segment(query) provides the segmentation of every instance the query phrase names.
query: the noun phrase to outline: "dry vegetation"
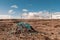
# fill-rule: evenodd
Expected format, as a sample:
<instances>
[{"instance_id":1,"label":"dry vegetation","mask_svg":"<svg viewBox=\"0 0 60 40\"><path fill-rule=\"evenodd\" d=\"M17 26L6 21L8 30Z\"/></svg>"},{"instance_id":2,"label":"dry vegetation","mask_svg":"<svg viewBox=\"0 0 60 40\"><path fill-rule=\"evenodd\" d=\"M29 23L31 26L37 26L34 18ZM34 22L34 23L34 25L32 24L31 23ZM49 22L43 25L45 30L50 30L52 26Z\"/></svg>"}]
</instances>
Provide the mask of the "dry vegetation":
<instances>
[{"instance_id":1,"label":"dry vegetation","mask_svg":"<svg viewBox=\"0 0 60 40\"><path fill-rule=\"evenodd\" d=\"M50 19L52 20L48 19L47 20L45 19L46 20L42 19L24 19L26 20L22 19L3 19L5 20L1 19L0 20L0 40L60 40L60 20L58 19ZM16 31L16 23L18 23L19 22L25 22L31 24L32 27L39 32L42 32L40 33L30 33L28 34L27 32L19 34L18 34L11 33Z\"/></svg>"}]
</instances>

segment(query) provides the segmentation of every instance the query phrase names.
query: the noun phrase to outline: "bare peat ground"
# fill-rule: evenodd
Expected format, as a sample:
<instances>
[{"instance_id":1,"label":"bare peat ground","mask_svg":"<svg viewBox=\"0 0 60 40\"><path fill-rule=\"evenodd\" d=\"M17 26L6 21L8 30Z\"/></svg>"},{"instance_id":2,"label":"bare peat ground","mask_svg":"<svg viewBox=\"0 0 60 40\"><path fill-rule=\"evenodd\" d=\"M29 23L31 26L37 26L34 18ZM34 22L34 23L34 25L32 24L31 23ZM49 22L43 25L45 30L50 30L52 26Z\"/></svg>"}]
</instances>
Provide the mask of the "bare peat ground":
<instances>
[{"instance_id":1,"label":"bare peat ground","mask_svg":"<svg viewBox=\"0 0 60 40\"><path fill-rule=\"evenodd\" d=\"M0 19L0 40L60 40L60 19ZM31 24L32 27L39 32L42 32L40 33L30 33L28 34L27 32L19 34L15 34L11 33L16 31L16 23L18 23L19 22L25 22Z\"/></svg>"}]
</instances>

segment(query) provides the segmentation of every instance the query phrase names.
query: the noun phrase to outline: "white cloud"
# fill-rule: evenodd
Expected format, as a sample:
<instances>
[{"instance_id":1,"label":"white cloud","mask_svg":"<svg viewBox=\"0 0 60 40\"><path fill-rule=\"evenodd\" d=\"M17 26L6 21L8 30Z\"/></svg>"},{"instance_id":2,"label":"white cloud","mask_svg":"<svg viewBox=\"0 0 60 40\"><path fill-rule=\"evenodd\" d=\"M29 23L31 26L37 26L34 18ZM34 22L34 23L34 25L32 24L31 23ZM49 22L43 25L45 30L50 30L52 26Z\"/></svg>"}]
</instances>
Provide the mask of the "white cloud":
<instances>
[{"instance_id":1,"label":"white cloud","mask_svg":"<svg viewBox=\"0 0 60 40\"><path fill-rule=\"evenodd\" d=\"M6 15L0 15L0 19L21 19L21 17L20 16L16 16Z\"/></svg>"},{"instance_id":2,"label":"white cloud","mask_svg":"<svg viewBox=\"0 0 60 40\"><path fill-rule=\"evenodd\" d=\"M19 7L17 5L13 5L11 6L12 9L11 9L8 11L9 14L14 14L14 13L17 13L14 10ZM13 9L13 8L15 8Z\"/></svg>"},{"instance_id":3,"label":"white cloud","mask_svg":"<svg viewBox=\"0 0 60 40\"><path fill-rule=\"evenodd\" d=\"M13 11L14 10L9 10L8 14L9 13L12 13Z\"/></svg>"},{"instance_id":4,"label":"white cloud","mask_svg":"<svg viewBox=\"0 0 60 40\"><path fill-rule=\"evenodd\" d=\"M11 15L0 15L0 19L11 19Z\"/></svg>"},{"instance_id":5,"label":"white cloud","mask_svg":"<svg viewBox=\"0 0 60 40\"><path fill-rule=\"evenodd\" d=\"M13 20L14 19L21 19L21 16L11 16Z\"/></svg>"},{"instance_id":6,"label":"white cloud","mask_svg":"<svg viewBox=\"0 0 60 40\"><path fill-rule=\"evenodd\" d=\"M46 11L44 12L45 11L42 11L38 12L30 12L26 13L26 12L22 14L22 18L25 19L51 19L51 14L48 14L50 13Z\"/></svg>"},{"instance_id":7,"label":"white cloud","mask_svg":"<svg viewBox=\"0 0 60 40\"><path fill-rule=\"evenodd\" d=\"M60 19L60 15L52 15L52 19Z\"/></svg>"},{"instance_id":8,"label":"white cloud","mask_svg":"<svg viewBox=\"0 0 60 40\"><path fill-rule=\"evenodd\" d=\"M60 12L55 12L53 13L52 14L52 19L60 19Z\"/></svg>"},{"instance_id":9,"label":"white cloud","mask_svg":"<svg viewBox=\"0 0 60 40\"><path fill-rule=\"evenodd\" d=\"M52 13L52 12L45 11L33 12L28 12L28 10L26 9L22 9L23 13L22 12L20 16L14 16L16 17L12 16L11 17L11 18L16 19L21 19L19 18L28 19L60 19L60 12L56 12ZM10 14L14 14L15 13L14 9L11 9L7 12ZM12 5L11 8L18 8L18 6L14 5ZM52 15L51 16L51 14L52 14ZM2 17L1 16L1 18L2 18Z\"/></svg>"},{"instance_id":10,"label":"white cloud","mask_svg":"<svg viewBox=\"0 0 60 40\"><path fill-rule=\"evenodd\" d=\"M27 12L29 10L25 9L22 9L22 11Z\"/></svg>"},{"instance_id":11,"label":"white cloud","mask_svg":"<svg viewBox=\"0 0 60 40\"><path fill-rule=\"evenodd\" d=\"M12 9L7 12L10 14L14 14L15 13L14 10L12 10Z\"/></svg>"},{"instance_id":12,"label":"white cloud","mask_svg":"<svg viewBox=\"0 0 60 40\"><path fill-rule=\"evenodd\" d=\"M25 19L60 19L60 12L56 12L52 13L54 12L42 11L38 11L40 12L26 12L22 14L22 18Z\"/></svg>"},{"instance_id":13,"label":"white cloud","mask_svg":"<svg viewBox=\"0 0 60 40\"><path fill-rule=\"evenodd\" d=\"M18 6L16 5L12 5L11 8L18 8Z\"/></svg>"}]
</instances>

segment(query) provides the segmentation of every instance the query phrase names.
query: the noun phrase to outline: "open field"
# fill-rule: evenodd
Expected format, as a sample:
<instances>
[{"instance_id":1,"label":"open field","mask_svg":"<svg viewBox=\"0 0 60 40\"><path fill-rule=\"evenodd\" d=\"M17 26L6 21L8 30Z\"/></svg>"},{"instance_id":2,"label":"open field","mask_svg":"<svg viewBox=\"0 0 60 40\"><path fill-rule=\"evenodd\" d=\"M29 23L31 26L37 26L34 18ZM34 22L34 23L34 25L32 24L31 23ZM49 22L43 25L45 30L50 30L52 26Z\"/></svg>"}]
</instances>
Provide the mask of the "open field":
<instances>
[{"instance_id":1,"label":"open field","mask_svg":"<svg viewBox=\"0 0 60 40\"><path fill-rule=\"evenodd\" d=\"M60 40L60 19L0 19L0 40ZM37 33L29 34L25 33L17 34L12 34L10 33L16 30L16 23L18 23L19 22L25 22L30 24L33 28L39 32L43 32L41 33Z\"/></svg>"}]
</instances>

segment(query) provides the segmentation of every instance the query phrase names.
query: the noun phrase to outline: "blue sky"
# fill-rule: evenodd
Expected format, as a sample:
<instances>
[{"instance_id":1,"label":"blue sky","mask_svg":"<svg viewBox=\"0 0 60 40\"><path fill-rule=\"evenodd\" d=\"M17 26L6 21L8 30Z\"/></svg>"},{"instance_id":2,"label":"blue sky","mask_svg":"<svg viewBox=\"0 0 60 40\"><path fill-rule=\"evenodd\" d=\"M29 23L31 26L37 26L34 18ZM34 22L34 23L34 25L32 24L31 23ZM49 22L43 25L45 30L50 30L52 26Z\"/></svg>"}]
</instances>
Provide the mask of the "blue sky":
<instances>
[{"instance_id":1,"label":"blue sky","mask_svg":"<svg viewBox=\"0 0 60 40\"><path fill-rule=\"evenodd\" d=\"M44 11L45 10L45 11L49 11L49 12L60 12L60 0L0 0L0 14L3 14L4 15L4 14L8 14L8 15L16 16L23 13L24 12L24 10L29 12L38 12L38 11ZM8 12L11 11L10 13ZM11 6L13 6L12 8ZM23 10L23 9L25 9ZM10 13L12 13L10 14ZM15 6L15 7L14 6ZM17 8L16 8L17 7ZM11 10L12 10L12 11ZM13 12L13 13L12 12ZM15 14L14 14L15 13Z\"/></svg>"}]
</instances>

